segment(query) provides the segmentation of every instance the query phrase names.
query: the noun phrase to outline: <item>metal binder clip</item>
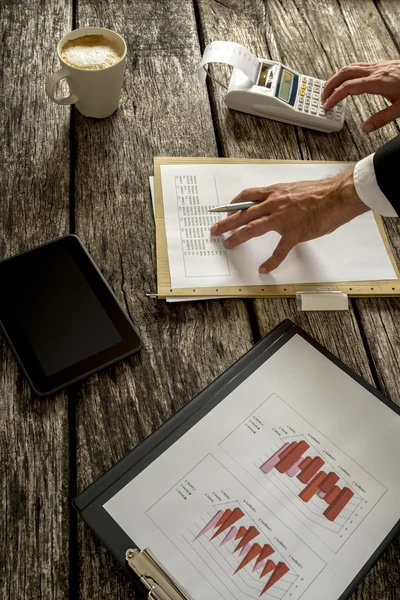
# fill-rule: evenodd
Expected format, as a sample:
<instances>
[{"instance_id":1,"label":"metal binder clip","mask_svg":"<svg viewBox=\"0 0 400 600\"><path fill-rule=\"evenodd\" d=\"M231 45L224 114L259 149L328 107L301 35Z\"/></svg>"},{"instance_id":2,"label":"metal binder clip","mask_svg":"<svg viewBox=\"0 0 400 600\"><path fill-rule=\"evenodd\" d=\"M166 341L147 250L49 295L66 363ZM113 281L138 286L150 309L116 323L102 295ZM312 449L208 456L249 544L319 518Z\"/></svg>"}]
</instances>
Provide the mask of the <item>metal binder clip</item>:
<instances>
[{"instance_id":1,"label":"metal binder clip","mask_svg":"<svg viewBox=\"0 0 400 600\"><path fill-rule=\"evenodd\" d=\"M159 562L153 554L147 549L140 551L137 549L128 549L126 552L126 561L139 579L147 591L147 596L148 600L192 600L187 593L164 567Z\"/></svg>"}]
</instances>

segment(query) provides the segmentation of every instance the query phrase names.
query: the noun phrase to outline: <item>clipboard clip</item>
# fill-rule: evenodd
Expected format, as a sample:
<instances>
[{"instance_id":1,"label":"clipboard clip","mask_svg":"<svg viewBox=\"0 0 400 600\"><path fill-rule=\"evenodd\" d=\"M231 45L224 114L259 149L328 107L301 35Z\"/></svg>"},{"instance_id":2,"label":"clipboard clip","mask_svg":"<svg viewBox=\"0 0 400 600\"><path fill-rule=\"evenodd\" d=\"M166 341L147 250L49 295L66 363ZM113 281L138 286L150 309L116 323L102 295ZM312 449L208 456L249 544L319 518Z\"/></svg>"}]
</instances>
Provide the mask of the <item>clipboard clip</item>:
<instances>
[{"instance_id":1,"label":"clipboard clip","mask_svg":"<svg viewBox=\"0 0 400 600\"><path fill-rule=\"evenodd\" d=\"M296 300L298 311L329 311L348 310L348 295L340 291L329 289L331 288L315 288L313 289L307 289L303 291L296 292Z\"/></svg>"},{"instance_id":2,"label":"clipboard clip","mask_svg":"<svg viewBox=\"0 0 400 600\"><path fill-rule=\"evenodd\" d=\"M126 551L125 557L128 564L147 591L147 600L193 600L187 593L161 564L149 549L140 550L131 548Z\"/></svg>"}]
</instances>

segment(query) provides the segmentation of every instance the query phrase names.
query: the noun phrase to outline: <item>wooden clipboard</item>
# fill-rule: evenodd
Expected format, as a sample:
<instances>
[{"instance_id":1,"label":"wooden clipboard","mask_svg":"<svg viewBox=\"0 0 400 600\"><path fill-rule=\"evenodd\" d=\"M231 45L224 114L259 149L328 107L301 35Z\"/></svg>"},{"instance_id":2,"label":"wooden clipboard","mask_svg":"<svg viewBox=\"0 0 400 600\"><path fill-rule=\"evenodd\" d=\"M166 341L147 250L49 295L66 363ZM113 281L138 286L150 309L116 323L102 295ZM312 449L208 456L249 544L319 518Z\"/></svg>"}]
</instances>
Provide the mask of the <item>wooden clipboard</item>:
<instances>
[{"instance_id":1,"label":"wooden clipboard","mask_svg":"<svg viewBox=\"0 0 400 600\"><path fill-rule=\"evenodd\" d=\"M318 164L325 162L332 164L337 164L341 161L286 161L255 159L227 158L208 158L154 157L156 238L157 260L157 292L159 298L164 299L168 297L225 296L244 298L271 297L295 297L297 292L326 290L341 291L349 296L354 297L400 296L400 272L396 263L380 215L374 215L385 246L393 266L397 279L391 280L344 282L330 282L268 285L256 286L226 286L222 287L172 288L171 283L162 191L161 172L160 165L183 164L281 164L313 163Z\"/></svg>"}]
</instances>

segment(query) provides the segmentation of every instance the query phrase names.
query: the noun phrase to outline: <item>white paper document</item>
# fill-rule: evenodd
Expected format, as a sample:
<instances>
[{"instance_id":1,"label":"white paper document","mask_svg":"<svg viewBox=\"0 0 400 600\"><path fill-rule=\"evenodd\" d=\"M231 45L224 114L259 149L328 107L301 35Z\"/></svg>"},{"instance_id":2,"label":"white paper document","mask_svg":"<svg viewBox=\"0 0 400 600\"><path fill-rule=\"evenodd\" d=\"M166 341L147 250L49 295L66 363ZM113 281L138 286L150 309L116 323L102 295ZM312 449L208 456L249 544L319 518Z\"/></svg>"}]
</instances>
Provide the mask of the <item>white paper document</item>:
<instances>
[{"instance_id":1,"label":"white paper document","mask_svg":"<svg viewBox=\"0 0 400 600\"><path fill-rule=\"evenodd\" d=\"M166 298L166 303L173 303L182 302L195 301L210 300L215 299L220 300L225 297L219 296L207 296L209 297L203 296L194 296L196 297L191 296L173 297ZM154 176L150 176L149 181L151 196L152 204L154 213L155 215L155 204L154 181Z\"/></svg>"},{"instance_id":2,"label":"white paper document","mask_svg":"<svg viewBox=\"0 0 400 600\"><path fill-rule=\"evenodd\" d=\"M400 417L297 334L243 381L204 417L104 505L105 510L140 548L149 548L195 600L245 600L262 598L266 600L338 600L395 525L400 517L400 460Z\"/></svg>"},{"instance_id":3,"label":"white paper document","mask_svg":"<svg viewBox=\"0 0 400 600\"><path fill-rule=\"evenodd\" d=\"M223 245L223 238L210 235L210 226L223 216L207 212L211 207L227 204L242 190L251 187L262 187L276 183L306 180L315 180L335 175L351 166L347 164L257 164L161 165L161 176L171 282L172 288L182 288L309 283L386 280L397 278L374 217L370 211L341 227L331 234L296 246L282 264L269 275L261 275L258 271L259 265L270 257L280 238L275 231L253 239L232 250L226 250Z\"/></svg>"}]
</instances>

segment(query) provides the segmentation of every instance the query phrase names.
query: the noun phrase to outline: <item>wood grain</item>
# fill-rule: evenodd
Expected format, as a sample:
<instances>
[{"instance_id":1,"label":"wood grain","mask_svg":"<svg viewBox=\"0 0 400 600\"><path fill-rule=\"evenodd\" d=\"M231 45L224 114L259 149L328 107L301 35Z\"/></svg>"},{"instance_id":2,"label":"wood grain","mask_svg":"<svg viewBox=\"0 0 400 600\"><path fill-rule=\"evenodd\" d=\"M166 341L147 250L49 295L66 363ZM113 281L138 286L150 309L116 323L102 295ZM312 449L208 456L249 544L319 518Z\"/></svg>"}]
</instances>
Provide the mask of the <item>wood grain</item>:
<instances>
[{"instance_id":1,"label":"wood grain","mask_svg":"<svg viewBox=\"0 0 400 600\"><path fill-rule=\"evenodd\" d=\"M156 290L155 232L148 177L153 173L153 155L215 155L217 151L207 93L195 87L195 72L200 56L195 17L191 3L184 0L168 3L153 1L118 2L81 0L78 5L77 22L79 26L93 23L101 14L101 23L123 34L128 44L128 64L120 110L109 119L97 122L76 115L76 230L144 337L144 349L139 355L91 379L77 393L77 467L78 491L84 488L164 421L247 350L253 342L245 301L199 302L172 305L148 299L144 293ZM78 540L80 597L96 600L132 597L132 588L85 526L80 523Z\"/></svg>"},{"instance_id":2,"label":"wood grain","mask_svg":"<svg viewBox=\"0 0 400 600\"><path fill-rule=\"evenodd\" d=\"M400 383L399 379L400 365L400 334L398 324L400 320L400 299L381 300L377 304L371 299L356 302L359 308L361 322L366 334L376 372L376 377L385 393L396 403L400 405ZM378 0L376 4L377 12L373 15L379 14L390 34L390 37L376 27L376 34L380 39L386 53L385 58L398 58L400 49L400 39L397 25L400 17L400 2L388 0ZM385 219L385 225L398 266L400 263L400 219ZM381 130L375 148L395 136L399 130L399 118L396 127L389 125ZM360 151L363 152L363 147L360 143ZM378 132L373 135L378 137Z\"/></svg>"},{"instance_id":3,"label":"wood grain","mask_svg":"<svg viewBox=\"0 0 400 600\"><path fill-rule=\"evenodd\" d=\"M375 6L389 33L398 52L400 51L400 33L398 28L398 24L400 17L400 3L396 0L375 0L374 2ZM394 58L398 58L397 54Z\"/></svg>"},{"instance_id":4,"label":"wood grain","mask_svg":"<svg viewBox=\"0 0 400 600\"><path fill-rule=\"evenodd\" d=\"M227 39L243 43L259 56L266 56L284 63L301 72L325 78L349 62L382 60L397 55L389 34L378 12L371 2L356 1L303 1L255 0L250 3L240 0L225 0L219 3L212 0L198 0L201 22L202 40L204 45L213 39ZM399 335L395 327L399 314L399 299L358 300L345 315L332 313L298 313L293 302L285 300L254 300L255 318L262 335L283 319L289 317L370 382L377 384L394 400L399 399ZM335 134L322 134L279 124L280 135L271 142L263 133L275 127L274 122L239 114L229 115L223 104L224 90L210 81L209 86L213 105L219 114L216 118L221 132L221 149L224 155L275 158L279 157L330 160L356 160L369 153L396 134L396 126L392 125L368 138L360 132L361 124L371 112L385 106L381 99L372 97L349 100L345 129ZM353 600L398 599L400 541L399 536L352 596ZM399 257L399 220L385 220L395 256ZM235 123L235 135L223 133L233 119ZM396 3L386 2L386 11ZM363 346L362 338L367 339L367 349Z\"/></svg>"},{"instance_id":5,"label":"wood grain","mask_svg":"<svg viewBox=\"0 0 400 600\"><path fill-rule=\"evenodd\" d=\"M72 14L70 3L58 0L44 2L25 0L17 3L2 2L0 8L0 27L1 31L0 60L3 85L0 97L0 118L2 126L0 189L0 258L7 257L69 232L69 109L54 105L44 94L44 79L56 68L55 51L58 40L69 28ZM69 454L67 397L64 393L46 400L34 397L4 338L0 335L0 570L0 597L9 600L41 599L68 599L69 539Z\"/></svg>"},{"instance_id":6,"label":"wood grain","mask_svg":"<svg viewBox=\"0 0 400 600\"><path fill-rule=\"evenodd\" d=\"M281 23L277 33L282 39L281 45L286 49L285 60L291 64L297 60L301 35L295 33L303 31L306 25L304 15L313 23L312 31L318 31L318 38L309 40L309 53L301 53L301 63L295 66L301 70L316 71L313 58L319 51L321 38L326 41L320 55L325 72L338 70L344 65L357 61L377 61L397 57L397 50L378 12L370 2L359 1L355 3L350 0L337 3L319 4L317 8L314 2L303 2L301 11L296 9L295 2L291 5L289 14L287 2L284 8L280 2L273 0L269 3L272 21ZM370 114L384 107L382 98L371 96L361 96L349 99L345 129L334 135L314 134L309 131L299 129L300 147L304 158L318 159L357 160L367 155L395 136L398 131L397 124L393 123L369 136L362 132L362 124ZM354 302L368 346L377 383L393 401L400 403L400 386L397 375L400 370L400 336L394 325L398 320L400 308L400 299L361 299ZM385 225L398 266L400 263L400 219L385 219ZM393 9L392 19L387 20L393 23L397 13L396 3L386 3L386 17L391 5ZM318 75L324 77L324 72L318 71Z\"/></svg>"},{"instance_id":7,"label":"wood grain","mask_svg":"<svg viewBox=\"0 0 400 600\"><path fill-rule=\"evenodd\" d=\"M284 43L299 30L304 30L300 27L285 31L285 19L291 23L295 5L289 7L287 2L282 4L272 2L264 3L260 0L249 3L238 0L227 1L222 4L213 0L199 0L198 4L201 23L202 43L206 44L213 39L228 39L244 44L259 56L265 56L284 62L307 73L312 71L309 62L299 63L309 51L311 57L317 55L315 49L308 51L308 41L304 46L304 36L292 43L296 48L296 63L290 55ZM320 342L368 380L372 380L357 321L352 307L346 314L339 316L328 313L308 315L298 313L294 300L264 299L257 300L253 303L260 334L264 335L284 318L288 317L312 333ZM221 149L225 156L241 156L276 159L283 158L295 160L303 157L297 141L300 129L270 120L254 117L233 111L229 111L222 107L219 119L223 131L230 120L235 119L235 135L221 135ZM224 90L211 80L209 84L212 101L218 111L223 105ZM318 137L330 139L328 134L313 133ZM278 128L272 138L268 137L275 126ZM280 38L280 28L285 32L285 38ZM297 51L301 40L302 52ZM280 6L281 14L277 11L276 4ZM339 160L335 156L331 160ZM322 159L329 159L323 155Z\"/></svg>"},{"instance_id":8,"label":"wood grain","mask_svg":"<svg viewBox=\"0 0 400 600\"><path fill-rule=\"evenodd\" d=\"M129 58L121 107L109 120L97 121L76 115L70 130L70 109L52 104L44 94L45 76L59 67L54 53L57 40L72 27L73 0L22 0L16 4L8 0L0 4L1 72L5 86L0 98L0 112L3 128L0 217L0 259L69 232L69 193L73 226L77 231L141 332L146 346L142 353L71 389L69 413L67 393L45 400L33 397L5 341L0 335L0 473L2 484L0 491L0 596L12 600L86 598L111 600L138 597L132 586L104 548L81 522L70 537L69 504L72 491L83 489L252 346L253 341L285 318L291 318L369 381L375 381L393 400L400 400L399 300L359 300L348 314L301 314L289 300L217 301L170 305L146 298L145 292L155 290L154 226L148 184L153 155L226 156L285 159L355 160L375 149L399 131L394 124L368 137L361 133L361 121L384 104L377 97L350 100L346 127L340 134L319 134L227 110L223 91L211 81L206 90L199 90L194 75L203 46L212 39L232 39L249 46L255 53L279 59L299 69L324 77L352 60L378 60L398 56L400 2L388 0L326 1L196 0L193 5L186 0L80 0L75 4L77 25L102 25L121 32L128 42ZM351 600L393 600L398 599L400 546L398 537L356 591ZM385 220L396 258L400 261L399 220ZM70 132L74 135L72 161L74 180L70 191ZM215 66L215 74L227 83L230 71Z\"/></svg>"},{"instance_id":9,"label":"wood grain","mask_svg":"<svg viewBox=\"0 0 400 600\"><path fill-rule=\"evenodd\" d=\"M221 156L291 160L301 158L297 146L295 129L279 122L260 118L228 109L224 101L226 90L209 77L208 85L213 116ZM196 0L199 22L199 32L202 51L210 41L219 40L234 41L250 48L252 52L258 56L271 57L271 49L265 33L269 26L266 20L266 9L262 1L228 0L221 2L214 0ZM225 65L209 65L210 74L227 87L232 70ZM285 143L278 142L285 139Z\"/></svg>"}]
</instances>

